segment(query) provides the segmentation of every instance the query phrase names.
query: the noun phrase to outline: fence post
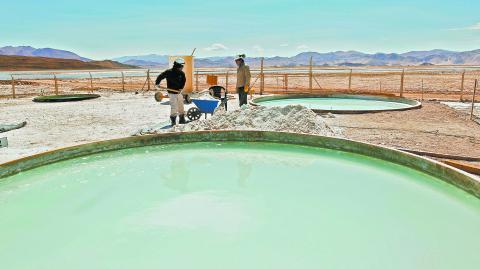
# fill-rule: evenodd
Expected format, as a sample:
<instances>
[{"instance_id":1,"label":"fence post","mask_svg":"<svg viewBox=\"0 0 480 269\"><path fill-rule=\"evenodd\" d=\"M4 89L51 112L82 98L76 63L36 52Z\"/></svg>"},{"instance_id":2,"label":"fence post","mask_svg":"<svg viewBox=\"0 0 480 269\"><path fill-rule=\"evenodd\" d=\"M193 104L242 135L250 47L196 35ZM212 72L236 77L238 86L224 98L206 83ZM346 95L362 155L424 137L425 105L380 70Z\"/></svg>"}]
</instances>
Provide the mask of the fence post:
<instances>
[{"instance_id":1,"label":"fence post","mask_svg":"<svg viewBox=\"0 0 480 269\"><path fill-rule=\"evenodd\" d=\"M313 57L312 55L310 59L309 70L309 90L311 94L313 91Z\"/></svg>"},{"instance_id":2,"label":"fence post","mask_svg":"<svg viewBox=\"0 0 480 269\"><path fill-rule=\"evenodd\" d=\"M229 76L229 72L227 69L226 75L225 88L228 93Z\"/></svg>"},{"instance_id":3,"label":"fence post","mask_svg":"<svg viewBox=\"0 0 480 269\"><path fill-rule=\"evenodd\" d=\"M148 69L147 72L147 91L150 91L151 90L150 85L150 69Z\"/></svg>"},{"instance_id":4,"label":"fence post","mask_svg":"<svg viewBox=\"0 0 480 269\"><path fill-rule=\"evenodd\" d=\"M472 100L471 111L470 119L473 120L474 118L474 113L476 94L478 82L478 79L476 79L475 82L473 94Z\"/></svg>"},{"instance_id":5,"label":"fence post","mask_svg":"<svg viewBox=\"0 0 480 269\"><path fill-rule=\"evenodd\" d=\"M261 65L260 82L260 95L263 95L264 87L264 59L262 56L261 61Z\"/></svg>"},{"instance_id":6,"label":"fence post","mask_svg":"<svg viewBox=\"0 0 480 269\"><path fill-rule=\"evenodd\" d=\"M197 70L195 74L195 87L197 93L199 90L199 71Z\"/></svg>"},{"instance_id":7,"label":"fence post","mask_svg":"<svg viewBox=\"0 0 480 269\"><path fill-rule=\"evenodd\" d=\"M125 92L125 78L123 70L121 73L122 75L122 91Z\"/></svg>"},{"instance_id":8,"label":"fence post","mask_svg":"<svg viewBox=\"0 0 480 269\"><path fill-rule=\"evenodd\" d=\"M350 69L349 78L349 83L348 90L351 91L352 85L352 77L353 69Z\"/></svg>"},{"instance_id":9,"label":"fence post","mask_svg":"<svg viewBox=\"0 0 480 269\"><path fill-rule=\"evenodd\" d=\"M421 84L421 101L424 101L424 79L422 79Z\"/></svg>"},{"instance_id":10,"label":"fence post","mask_svg":"<svg viewBox=\"0 0 480 269\"><path fill-rule=\"evenodd\" d=\"M89 72L90 82L90 88L92 92L93 90L93 78L91 72Z\"/></svg>"},{"instance_id":11,"label":"fence post","mask_svg":"<svg viewBox=\"0 0 480 269\"><path fill-rule=\"evenodd\" d=\"M404 87L405 70L406 69L403 69L401 77L400 93L400 97L403 97Z\"/></svg>"},{"instance_id":12,"label":"fence post","mask_svg":"<svg viewBox=\"0 0 480 269\"><path fill-rule=\"evenodd\" d=\"M464 88L465 75L466 71L464 70L462 74L461 81L461 89L460 98L460 102L463 102L463 98Z\"/></svg>"},{"instance_id":13,"label":"fence post","mask_svg":"<svg viewBox=\"0 0 480 269\"><path fill-rule=\"evenodd\" d=\"M284 83L285 91L288 92L288 74L284 74Z\"/></svg>"},{"instance_id":14,"label":"fence post","mask_svg":"<svg viewBox=\"0 0 480 269\"><path fill-rule=\"evenodd\" d=\"M54 83L55 91L55 95L58 95L59 94L58 89L58 83L56 75L54 73Z\"/></svg>"},{"instance_id":15,"label":"fence post","mask_svg":"<svg viewBox=\"0 0 480 269\"><path fill-rule=\"evenodd\" d=\"M11 75L12 85L12 97L15 98L16 98L15 82L15 80L13 76L14 75Z\"/></svg>"}]
</instances>

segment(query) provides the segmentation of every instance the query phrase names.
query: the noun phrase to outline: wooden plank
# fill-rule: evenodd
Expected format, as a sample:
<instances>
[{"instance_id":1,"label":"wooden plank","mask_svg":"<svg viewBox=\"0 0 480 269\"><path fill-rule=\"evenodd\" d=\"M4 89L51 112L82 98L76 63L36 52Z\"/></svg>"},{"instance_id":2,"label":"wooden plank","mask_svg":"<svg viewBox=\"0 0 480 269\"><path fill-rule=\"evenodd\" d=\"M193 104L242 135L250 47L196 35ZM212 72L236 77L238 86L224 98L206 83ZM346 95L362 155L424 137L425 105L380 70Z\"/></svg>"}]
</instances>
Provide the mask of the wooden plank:
<instances>
[{"instance_id":1,"label":"wooden plank","mask_svg":"<svg viewBox=\"0 0 480 269\"><path fill-rule=\"evenodd\" d=\"M472 174L480 175L480 166L473 165L471 164L467 164L462 162L451 160L445 160L441 162L456 168Z\"/></svg>"}]
</instances>

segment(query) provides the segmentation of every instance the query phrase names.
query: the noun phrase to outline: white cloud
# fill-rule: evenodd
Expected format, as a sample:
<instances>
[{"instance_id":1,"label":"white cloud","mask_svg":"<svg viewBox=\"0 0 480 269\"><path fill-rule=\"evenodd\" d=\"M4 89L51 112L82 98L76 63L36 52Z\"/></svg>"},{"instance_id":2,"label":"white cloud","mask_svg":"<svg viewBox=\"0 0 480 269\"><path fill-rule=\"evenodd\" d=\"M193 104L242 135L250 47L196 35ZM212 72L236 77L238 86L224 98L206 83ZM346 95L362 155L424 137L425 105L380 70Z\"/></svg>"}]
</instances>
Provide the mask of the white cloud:
<instances>
[{"instance_id":1,"label":"white cloud","mask_svg":"<svg viewBox=\"0 0 480 269\"><path fill-rule=\"evenodd\" d=\"M309 47L307 45L303 44L301 45L300 45L296 48L300 50L304 49L308 49Z\"/></svg>"},{"instance_id":2,"label":"white cloud","mask_svg":"<svg viewBox=\"0 0 480 269\"><path fill-rule=\"evenodd\" d=\"M203 49L205 50L208 51L225 51L229 49L224 45L220 43L215 43L210 46Z\"/></svg>"},{"instance_id":3,"label":"white cloud","mask_svg":"<svg viewBox=\"0 0 480 269\"><path fill-rule=\"evenodd\" d=\"M260 53L263 53L265 51L264 48L259 45L254 45L253 48L254 50Z\"/></svg>"},{"instance_id":4,"label":"white cloud","mask_svg":"<svg viewBox=\"0 0 480 269\"><path fill-rule=\"evenodd\" d=\"M480 22L478 23L477 23L466 28L468 30L480 30Z\"/></svg>"},{"instance_id":5,"label":"white cloud","mask_svg":"<svg viewBox=\"0 0 480 269\"><path fill-rule=\"evenodd\" d=\"M461 28L453 28L447 30L456 31L480 31L480 21L479 23L473 24L473 25Z\"/></svg>"}]
</instances>

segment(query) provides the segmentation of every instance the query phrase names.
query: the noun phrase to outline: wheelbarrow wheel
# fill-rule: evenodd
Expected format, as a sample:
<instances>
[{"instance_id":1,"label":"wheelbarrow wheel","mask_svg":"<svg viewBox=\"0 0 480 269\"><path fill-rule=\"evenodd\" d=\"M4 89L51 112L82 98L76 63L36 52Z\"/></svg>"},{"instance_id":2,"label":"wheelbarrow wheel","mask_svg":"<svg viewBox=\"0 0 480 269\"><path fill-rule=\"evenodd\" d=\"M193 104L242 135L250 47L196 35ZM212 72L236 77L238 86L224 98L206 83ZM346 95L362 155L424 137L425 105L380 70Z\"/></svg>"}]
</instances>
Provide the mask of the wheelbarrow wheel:
<instances>
[{"instance_id":1,"label":"wheelbarrow wheel","mask_svg":"<svg viewBox=\"0 0 480 269\"><path fill-rule=\"evenodd\" d=\"M201 115L201 114L200 110L196 107L191 107L187 112L187 118L191 121L195 121L200 119Z\"/></svg>"}]
</instances>

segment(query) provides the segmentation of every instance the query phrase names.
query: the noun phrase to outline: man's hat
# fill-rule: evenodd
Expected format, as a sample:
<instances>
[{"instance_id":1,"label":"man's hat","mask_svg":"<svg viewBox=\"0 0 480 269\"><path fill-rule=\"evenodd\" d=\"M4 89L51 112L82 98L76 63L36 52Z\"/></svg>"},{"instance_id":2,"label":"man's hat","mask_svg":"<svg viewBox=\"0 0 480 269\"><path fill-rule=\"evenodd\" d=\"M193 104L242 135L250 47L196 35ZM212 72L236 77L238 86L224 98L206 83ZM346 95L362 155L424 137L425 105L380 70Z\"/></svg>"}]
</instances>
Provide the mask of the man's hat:
<instances>
[{"instance_id":1,"label":"man's hat","mask_svg":"<svg viewBox=\"0 0 480 269\"><path fill-rule=\"evenodd\" d=\"M177 58L176 60L175 58L174 65L179 65L184 66L185 64L185 60L182 58Z\"/></svg>"},{"instance_id":2,"label":"man's hat","mask_svg":"<svg viewBox=\"0 0 480 269\"><path fill-rule=\"evenodd\" d=\"M245 54L239 54L241 55L237 55L235 58L235 61L239 60L243 60L247 57L246 56Z\"/></svg>"}]
</instances>

